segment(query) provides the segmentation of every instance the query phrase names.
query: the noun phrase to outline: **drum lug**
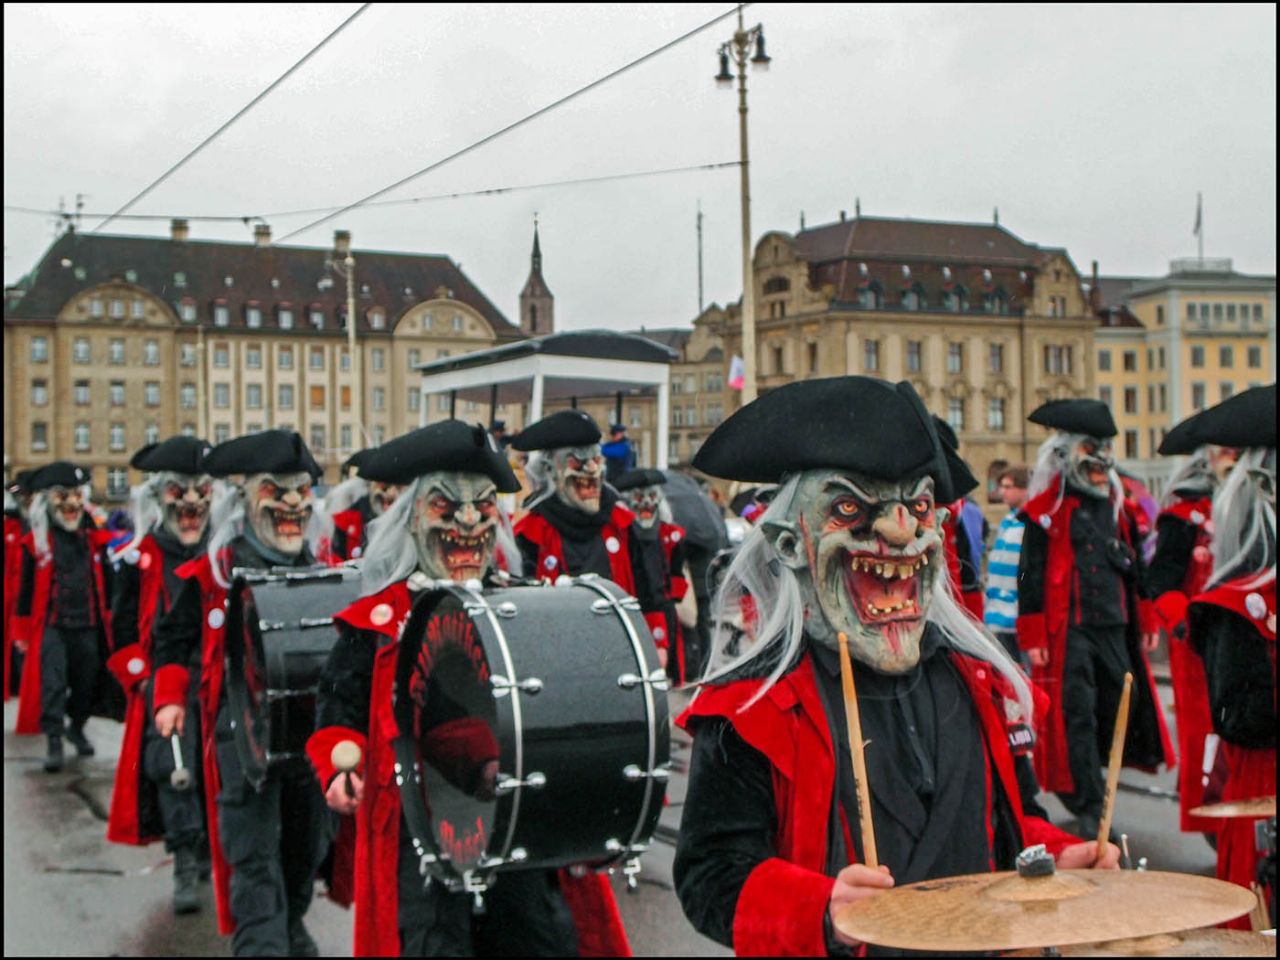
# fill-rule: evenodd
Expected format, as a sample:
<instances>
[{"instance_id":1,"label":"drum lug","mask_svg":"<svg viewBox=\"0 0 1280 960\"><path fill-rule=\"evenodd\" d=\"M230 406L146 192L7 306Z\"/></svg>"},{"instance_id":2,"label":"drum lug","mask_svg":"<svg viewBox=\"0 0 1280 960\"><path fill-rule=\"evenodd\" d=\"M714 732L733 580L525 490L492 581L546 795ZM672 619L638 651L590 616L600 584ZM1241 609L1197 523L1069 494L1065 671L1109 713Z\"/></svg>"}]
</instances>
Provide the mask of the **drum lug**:
<instances>
[{"instance_id":1,"label":"drum lug","mask_svg":"<svg viewBox=\"0 0 1280 960\"><path fill-rule=\"evenodd\" d=\"M613 609L613 604L609 599L601 598L592 602L591 609L593 613L602 615L609 614Z\"/></svg>"},{"instance_id":2,"label":"drum lug","mask_svg":"<svg viewBox=\"0 0 1280 960\"><path fill-rule=\"evenodd\" d=\"M540 789L545 786L547 777L541 772L535 771L530 773L522 780L506 775L499 774L494 791L497 796L504 796L522 787L530 789Z\"/></svg>"},{"instance_id":3,"label":"drum lug","mask_svg":"<svg viewBox=\"0 0 1280 960\"><path fill-rule=\"evenodd\" d=\"M484 896L488 888L488 882L486 878L476 876L472 871L468 871L464 877L462 887L462 892L472 894L472 912L476 915L483 915L486 911Z\"/></svg>"},{"instance_id":4,"label":"drum lug","mask_svg":"<svg viewBox=\"0 0 1280 960\"><path fill-rule=\"evenodd\" d=\"M511 601L504 601L498 605L495 609L497 615L504 618L513 618L517 615L518 611L517 605Z\"/></svg>"},{"instance_id":5,"label":"drum lug","mask_svg":"<svg viewBox=\"0 0 1280 960\"><path fill-rule=\"evenodd\" d=\"M632 857L627 860L623 868L623 872L626 879L627 888L629 893L635 893L638 889L638 878L642 869L640 861L638 857Z\"/></svg>"},{"instance_id":6,"label":"drum lug","mask_svg":"<svg viewBox=\"0 0 1280 960\"><path fill-rule=\"evenodd\" d=\"M669 679L664 669L658 668L651 672L647 679L632 673L626 673L619 676L617 682L620 688L630 690L643 683L652 685L655 690L664 691L669 688Z\"/></svg>"},{"instance_id":7,"label":"drum lug","mask_svg":"<svg viewBox=\"0 0 1280 960\"><path fill-rule=\"evenodd\" d=\"M637 764L630 764L623 768L623 777L630 782L637 782L650 777L656 782L664 783L670 780L671 773L670 769L664 766L660 766L650 771L645 771Z\"/></svg>"},{"instance_id":8,"label":"drum lug","mask_svg":"<svg viewBox=\"0 0 1280 960\"><path fill-rule=\"evenodd\" d=\"M537 695L543 688L544 684L540 678L532 677L516 682L512 681L502 675L493 675L490 679L493 697L498 698L506 696L513 689L517 689L522 692L531 695Z\"/></svg>"},{"instance_id":9,"label":"drum lug","mask_svg":"<svg viewBox=\"0 0 1280 960\"><path fill-rule=\"evenodd\" d=\"M479 618L485 615L489 610L488 606L483 603L469 603L464 605L465 612L472 618Z\"/></svg>"},{"instance_id":10,"label":"drum lug","mask_svg":"<svg viewBox=\"0 0 1280 960\"><path fill-rule=\"evenodd\" d=\"M506 865L524 863L528 858L528 851L522 847L514 847L506 857L488 857L481 860L476 864L475 870L490 871Z\"/></svg>"}]
</instances>

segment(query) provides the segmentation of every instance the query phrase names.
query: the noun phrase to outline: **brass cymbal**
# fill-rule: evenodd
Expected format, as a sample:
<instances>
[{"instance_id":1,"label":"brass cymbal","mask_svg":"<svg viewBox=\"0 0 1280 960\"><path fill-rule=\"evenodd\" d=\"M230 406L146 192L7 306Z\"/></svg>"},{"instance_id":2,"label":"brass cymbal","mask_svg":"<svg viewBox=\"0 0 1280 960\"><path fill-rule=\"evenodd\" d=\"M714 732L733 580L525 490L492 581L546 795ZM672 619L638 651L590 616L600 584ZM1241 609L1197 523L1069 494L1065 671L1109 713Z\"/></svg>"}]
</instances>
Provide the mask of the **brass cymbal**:
<instances>
[{"instance_id":1,"label":"brass cymbal","mask_svg":"<svg viewBox=\"0 0 1280 960\"><path fill-rule=\"evenodd\" d=\"M1101 870L1061 870L1048 877L1024 878L1013 872L968 875L921 882L887 890L844 907L834 920L838 930L855 939L884 946L925 951L982 951L1063 946L1154 935L1212 926L1247 914L1255 905L1255 895L1243 887L1209 878L1170 872Z\"/></svg>"},{"instance_id":2,"label":"brass cymbal","mask_svg":"<svg viewBox=\"0 0 1280 960\"><path fill-rule=\"evenodd\" d=\"M1274 957L1276 953L1276 941L1274 937L1255 932L1209 928L1207 929L1098 943L1073 945L1059 950L1060 956L1101 957ZM1030 957L1043 956L1040 949L1027 949L1004 954L1011 957Z\"/></svg>"},{"instance_id":3,"label":"brass cymbal","mask_svg":"<svg viewBox=\"0 0 1280 960\"><path fill-rule=\"evenodd\" d=\"M1197 807L1191 811L1192 815L1210 818L1255 818L1276 816L1276 796L1272 795L1242 800L1224 802Z\"/></svg>"}]
</instances>

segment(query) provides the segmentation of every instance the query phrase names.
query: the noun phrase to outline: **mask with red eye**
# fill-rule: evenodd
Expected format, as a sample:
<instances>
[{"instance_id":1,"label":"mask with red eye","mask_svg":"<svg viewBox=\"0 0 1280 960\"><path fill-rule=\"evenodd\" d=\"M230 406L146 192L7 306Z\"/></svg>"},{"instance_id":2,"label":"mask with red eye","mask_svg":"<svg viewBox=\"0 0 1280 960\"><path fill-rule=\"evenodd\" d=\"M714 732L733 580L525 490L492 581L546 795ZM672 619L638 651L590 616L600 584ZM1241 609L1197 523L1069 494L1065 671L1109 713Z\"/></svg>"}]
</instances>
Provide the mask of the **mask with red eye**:
<instances>
[{"instance_id":1,"label":"mask with red eye","mask_svg":"<svg viewBox=\"0 0 1280 960\"><path fill-rule=\"evenodd\" d=\"M636 523L644 529L651 529L659 523L659 511L664 498L663 490L658 486L652 486L632 489L628 494L628 504L636 517Z\"/></svg>"},{"instance_id":2,"label":"mask with red eye","mask_svg":"<svg viewBox=\"0 0 1280 960\"><path fill-rule=\"evenodd\" d=\"M305 534L314 510L314 496L311 477L306 471L288 474L254 474L245 477L245 490L247 517L255 536L266 546L287 556L295 556L301 552L305 544Z\"/></svg>"},{"instance_id":3,"label":"mask with red eye","mask_svg":"<svg viewBox=\"0 0 1280 960\"><path fill-rule=\"evenodd\" d=\"M1115 462L1112 440L1083 436L1077 436L1071 446L1071 462L1066 479L1069 485L1078 492L1094 498L1108 498L1111 494Z\"/></svg>"},{"instance_id":4,"label":"mask with red eye","mask_svg":"<svg viewBox=\"0 0 1280 960\"><path fill-rule=\"evenodd\" d=\"M81 488L52 487L48 494L48 508L49 514L54 523L66 530L73 531L80 527L84 514L84 503Z\"/></svg>"},{"instance_id":5,"label":"mask with red eye","mask_svg":"<svg viewBox=\"0 0 1280 960\"><path fill-rule=\"evenodd\" d=\"M556 493L565 504L588 514L594 514L599 511L602 486L604 479L604 460L599 443L584 447L564 448L550 452L554 468Z\"/></svg>"},{"instance_id":6,"label":"mask with red eye","mask_svg":"<svg viewBox=\"0 0 1280 960\"><path fill-rule=\"evenodd\" d=\"M442 471L423 476L418 482L413 511L412 530L421 570L431 578L462 582L473 579L481 580L493 567L500 513L495 483L485 475L466 472Z\"/></svg>"},{"instance_id":7,"label":"mask with red eye","mask_svg":"<svg viewBox=\"0 0 1280 960\"><path fill-rule=\"evenodd\" d=\"M384 512L392 507L401 493L404 489L404 485L388 483L377 481L370 481L368 496L371 510L374 516L381 516Z\"/></svg>"},{"instance_id":8,"label":"mask with red eye","mask_svg":"<svg viewBox=\"0 0 1280 960\"><path fill-rule=\"evenodd\" d=\"M165 472L159 479L162 510L162 523L166 530L185 547L196 547L203 540L207 527L213 484L212 478L207 475L190 475Z\"/></svg>"}]
</instances>

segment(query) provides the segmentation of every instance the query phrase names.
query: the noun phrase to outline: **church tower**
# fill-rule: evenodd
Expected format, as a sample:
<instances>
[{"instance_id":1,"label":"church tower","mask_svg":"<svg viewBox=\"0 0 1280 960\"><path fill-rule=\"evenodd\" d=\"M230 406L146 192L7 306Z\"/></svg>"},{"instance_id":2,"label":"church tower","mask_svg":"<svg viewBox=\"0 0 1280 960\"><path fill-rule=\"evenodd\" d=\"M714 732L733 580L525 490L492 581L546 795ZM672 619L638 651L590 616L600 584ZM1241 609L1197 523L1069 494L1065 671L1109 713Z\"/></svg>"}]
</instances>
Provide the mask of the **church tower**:
<instances>
[{"instance_id":1,"label":"church tower","mask_svg":"<svg viewBox=\"0 0 1280 960\"><path fill-rule=\"evenodd\" d=\"M531 272L520 295L520 325L522 332L529 336L543 336L554 332L554 298L542 276L542 261L536 216L531 262Z\"/></svg>"}]
</instances>

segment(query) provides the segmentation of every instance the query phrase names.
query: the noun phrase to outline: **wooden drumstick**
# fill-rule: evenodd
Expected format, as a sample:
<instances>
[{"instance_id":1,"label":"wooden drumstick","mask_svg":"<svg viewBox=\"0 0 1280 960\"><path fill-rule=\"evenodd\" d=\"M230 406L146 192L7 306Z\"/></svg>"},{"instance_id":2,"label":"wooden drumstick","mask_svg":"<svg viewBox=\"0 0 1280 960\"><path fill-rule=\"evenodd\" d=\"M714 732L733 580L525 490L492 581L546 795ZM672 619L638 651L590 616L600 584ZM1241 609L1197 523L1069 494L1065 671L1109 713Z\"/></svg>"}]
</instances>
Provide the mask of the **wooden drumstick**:
<instances>
[{"instance_id":1,"label":"wooden drumstick","mask_svg":"<svg viewBox=\"0 0 1280 960\"><path fill-rule=\"evenodd\" d=\"M1113 813L1128 724L1133 674L1126 672L1114 729L1107 774L1103 811L1098 830L1096 862L1101 862L1106 853Z\"/></svg>"},{"instance_id":2,"label":"wooden drumstick","mask_svg":"<svg viewBox=\"0 0 1280 960\"><path fill-rule=\"evenodd\" d=\"M350 774L357 768L362 758L362 751L358 744L350 740L343 740L334 745L331 751L330 759L334 767L343 775L345 792L348 797L354 799L355 792L351 782Z\"/></svg>"},{"instance_id":3,"label":"wooden drumstick","mask_svg":"<svg viewBox=\"0 0 1280 960\"><path fill-rule=\"evenodd\" d=\"M841 631L838 636L846 719L855 781L855 790L859 807L859 817L863 849L863 860L866 866L876 870L879 865L872 818L871 801L867 779L864 751L864 743L852 667L848 647L848 637Z\"/></svg>"}]
</instances>

